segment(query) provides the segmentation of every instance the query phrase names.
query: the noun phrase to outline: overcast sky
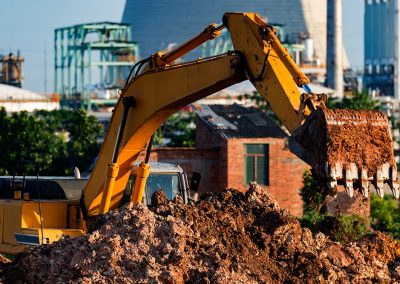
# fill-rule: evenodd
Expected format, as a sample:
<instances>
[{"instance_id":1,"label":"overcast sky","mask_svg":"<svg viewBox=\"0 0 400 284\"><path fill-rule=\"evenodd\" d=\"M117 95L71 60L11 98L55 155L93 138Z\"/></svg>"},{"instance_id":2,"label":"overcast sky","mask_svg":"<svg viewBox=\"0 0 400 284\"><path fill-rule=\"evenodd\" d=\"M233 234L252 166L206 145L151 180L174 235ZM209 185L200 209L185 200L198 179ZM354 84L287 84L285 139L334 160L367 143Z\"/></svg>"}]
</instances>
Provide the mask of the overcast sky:
<instances>
[{"instance_id":1,"label":"overcast sky","mask_svg":"<svg viewBox=\"0 0 400 284\"><path fill-rule=\"evenodd\" d=\"M70 0L66 1L48 0L1 0L0 33L0 53L5 54L19 50L25 58L24 71L24 88L41 93L45 90L44 78L45 70L44 50L46 50L47 72L47 92L53 92L53 83L54 55L53 48L54 29L86 22L113 21L119 22L122 16L125 0ZM344 40L347 54L351 65L358 68L363 66L363 0L343 0L344 10L343 16Z\"/></svg>"}]
</instances>

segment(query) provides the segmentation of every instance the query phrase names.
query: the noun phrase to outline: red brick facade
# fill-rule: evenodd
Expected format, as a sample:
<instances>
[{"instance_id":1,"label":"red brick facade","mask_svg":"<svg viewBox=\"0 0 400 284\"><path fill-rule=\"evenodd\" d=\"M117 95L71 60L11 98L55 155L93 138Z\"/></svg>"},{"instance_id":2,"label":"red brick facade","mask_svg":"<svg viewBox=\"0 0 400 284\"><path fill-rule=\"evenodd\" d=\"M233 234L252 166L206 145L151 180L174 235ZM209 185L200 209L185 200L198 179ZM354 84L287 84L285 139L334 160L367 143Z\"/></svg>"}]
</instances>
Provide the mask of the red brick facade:
<instances>
[{"instance_id":1,"label":"red brick facade","mask_svg":"<svg viewBox=\"0 0 400 284\"><path fill-rule=\"evenodd\" d=\"M282 207L288 209L293 215L302 216L302 202L299 192L302 186L302 176L305 170L308 166L288 150L286 138L241 138L227 139L213 133L212 130L204 126L201 122L197 122L196 137L196 148L159 148L153 150L153 156L156 161L171 163L180 165L188 174L189 179L194 171L202 173L202 178L199 190L200 192L213 191L221 191L226 188L235 188L245 192L249 186L244 181L245 163L244 150L245 144L269 144L269 155L268 159L269 167L269 190Z\"/></svg>"}]
</instances>

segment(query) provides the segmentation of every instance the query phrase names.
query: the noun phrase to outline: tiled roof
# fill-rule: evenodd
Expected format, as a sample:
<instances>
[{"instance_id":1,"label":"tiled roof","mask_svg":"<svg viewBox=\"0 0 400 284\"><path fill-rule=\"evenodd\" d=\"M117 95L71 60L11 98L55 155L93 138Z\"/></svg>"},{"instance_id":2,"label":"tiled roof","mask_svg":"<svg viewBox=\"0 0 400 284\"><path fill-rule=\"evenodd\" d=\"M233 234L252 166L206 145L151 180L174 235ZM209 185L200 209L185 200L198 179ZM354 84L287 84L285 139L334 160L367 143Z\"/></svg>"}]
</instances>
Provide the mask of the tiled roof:
<instances>
[{"instance_id":1,"label":"tiled roof","mask_svg":"<svg viewBox=\"0 0 400 284\"><path fill-rule=\"evenodd\" d=\"M279 126L275 124L271 118L263 111L258 108L252 107L247 107L240 105L235 104L231 105L199 105L195 110L201 122L214 131L218 133L223 137L228 139L233 138L264 138L268 137L275 138L284 138L288 136Z\"/></svg>"}]
</instances>

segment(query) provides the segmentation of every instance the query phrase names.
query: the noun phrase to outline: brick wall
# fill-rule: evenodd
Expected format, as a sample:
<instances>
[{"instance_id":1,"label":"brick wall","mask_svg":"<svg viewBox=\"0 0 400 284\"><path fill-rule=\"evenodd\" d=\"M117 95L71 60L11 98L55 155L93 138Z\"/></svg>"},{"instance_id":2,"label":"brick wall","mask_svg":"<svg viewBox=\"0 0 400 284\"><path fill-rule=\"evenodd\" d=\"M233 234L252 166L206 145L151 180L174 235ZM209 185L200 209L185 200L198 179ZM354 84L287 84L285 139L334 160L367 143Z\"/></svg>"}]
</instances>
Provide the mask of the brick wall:
<instances>
[{"instance_id":1,"label":"brick wall","mask_svg":"<svg viewBox=\"0 0 400 284\"><path fill-rule=\"evenodd\" d=\"M218 191L223 187L220 183L219 160L219 149L207 149L185 148L155 148L153 152L152 158L157 161L167 163L169 163L181 166L188 176L189 184L193 172L198 172L202 174L199 190L199 192Z\"/></svg>"},{"instance_id":2,"label":"brick wall","mask_svg":"<svg viewBox=\"0 0 400 284\"><path fill-rule=\"evenodd\" d=\"M196 148L206 149L215 148L219 148L221 144L223 141L222 137L215 132L214 132L209 128L203 124L197 116L196 121Z\"/></svg>"},{"instance_id":3,"label":"brick wall","mask_svg":"<svg viewBox=\"0 0 400 284\"><path fill-rule=\"evenodd\" d=\"M277 138L266 138L224 139L202 123L198 119L196 125L196 147L204 149L219 147L219 164L220 176L222 188L233 187L243 191L247 190L248 185L244 183L244 143L252 143L269 144L269 172L270 190L282 205L284 207L293 210L298 215L302 213L302 202L299 193L299 191L302 186L302 176L307 165L289 151L285 139Z\"/></svg>"},{"instance_id":4,"label":"brick wall","mask_svg":"<svg viewBox=\"0 0 400 284\"><path fill-rule=\"evenodd\" d=\"M244 183L244 144L248 143L269 144L269 191L282 207L288 209L293 215L302 216L302 201L299 193L302 186L302 176L305 170L309 167L293 154L287 148L285 139L271 138L247 138L245 139L230 139L227 143L227 187L232 187L243 191L247 190L248 185ZM225 154L221 152L221 158Z\"/></svg>"}]
</instances>

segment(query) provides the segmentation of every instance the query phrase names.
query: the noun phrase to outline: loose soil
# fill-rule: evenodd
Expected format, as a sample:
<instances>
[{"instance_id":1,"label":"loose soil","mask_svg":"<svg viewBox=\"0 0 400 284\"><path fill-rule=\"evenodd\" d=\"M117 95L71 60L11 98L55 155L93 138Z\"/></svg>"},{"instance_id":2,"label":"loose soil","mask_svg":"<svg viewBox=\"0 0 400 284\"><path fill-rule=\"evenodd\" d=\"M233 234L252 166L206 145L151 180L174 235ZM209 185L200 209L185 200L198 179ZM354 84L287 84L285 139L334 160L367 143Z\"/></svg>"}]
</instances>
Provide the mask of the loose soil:
<instances>
[{"instance_id":1,"label":"loose soil","mask_svg":"<svg viewBox=\"0 0 400 284\"><path fill-rule=\"evenodd\" d=\"M301 227L299 222L286 210L282 209L265 189L253 184L245 195L232 189L222 193L205 195L202 200L196 203L184 204L180 198L173 201L167 201L160 195L152 199L156 205L147 207L141 204L137 205L130 204L105 216L106 221L103 226L86 235L73 239L66 238L50 245L33 248L21 254L5 273L5 281L9 283L198 283L350 283L389 283L400 280L400 246L398 242L380 233L374 233L356 242L343 245L332 241L321 232L313 236L310 230Z\"/></svg>"},{"instance_id":2,"label":"loose soil","mask_svg":"<svg viewBox=\"0 0 400 284\"><path fill-rule=\"evenodd\" d=\"M345 124L339 125L328 123L327 128L327 151L328 163L333 166L338 162L342 163L344 166L350 163L355 163L360 170L363 165L367 169L370 175L376 174L377 166L386 163L393 165L394 161L394 155L392 147L392 141L389 128L386 117L380 111L350 110L345 109L343 110L325 110L325 117L333 116Z\"/></svg>"}]
</instances>

